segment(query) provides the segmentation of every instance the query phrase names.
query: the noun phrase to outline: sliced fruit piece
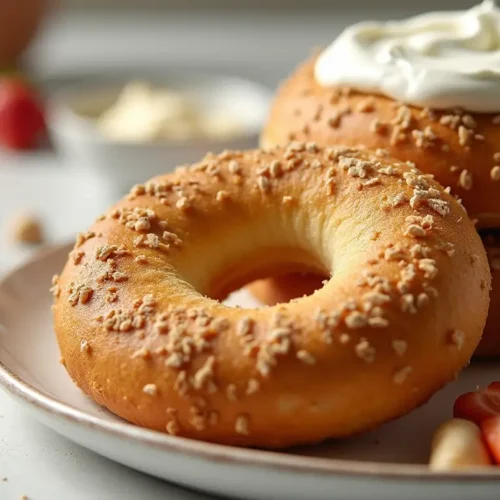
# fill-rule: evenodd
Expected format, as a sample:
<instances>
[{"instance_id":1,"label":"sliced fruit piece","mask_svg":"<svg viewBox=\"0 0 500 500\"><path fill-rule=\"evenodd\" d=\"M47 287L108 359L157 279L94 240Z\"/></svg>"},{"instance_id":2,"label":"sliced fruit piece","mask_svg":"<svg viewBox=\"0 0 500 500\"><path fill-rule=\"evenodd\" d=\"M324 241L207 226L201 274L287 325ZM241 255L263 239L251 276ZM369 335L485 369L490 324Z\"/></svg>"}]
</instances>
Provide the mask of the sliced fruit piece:
<instances>
[{"instance_id":1,"label":"sliced fruit piece","mask_svg":"<svg viewBox=\"0 0 500 500\"><path fill-rule=\"evenodd\" d=\"M496 464L500 464L500 417L493 417L483 421L481 424L481 427L485 441L489 449L491 455L494 459Z\"/></svg>"},{"instance_id":2,"label":"sliced fruit piece","mask_svg":"<svg viewBox=\"0 0 500 500\"><path fill-rule=\"evenodd\" d=\"M480 428L475 424L467 420L459 419L452 419L442 424L437 430L434 435L429 463L430 469L438 471L449 470L466 467L481 466L487 466L491 464L491 460L489 454L482 437Z\"/></svg>"},{"instance_id":3,"label":"sliced fruit piece","mask_svg":"<svg viewBox=\"0 0 500 500\"><path fill-rule=\"evenodd\" d=\"M486 419L496 416L500 416L500 382L497 381L490 384L484 389L479 389L475 392L466 393L457 398L454 405L453 414L454 418L461 418L475 422L479 424Z\"/></svg>"}]
</instances>

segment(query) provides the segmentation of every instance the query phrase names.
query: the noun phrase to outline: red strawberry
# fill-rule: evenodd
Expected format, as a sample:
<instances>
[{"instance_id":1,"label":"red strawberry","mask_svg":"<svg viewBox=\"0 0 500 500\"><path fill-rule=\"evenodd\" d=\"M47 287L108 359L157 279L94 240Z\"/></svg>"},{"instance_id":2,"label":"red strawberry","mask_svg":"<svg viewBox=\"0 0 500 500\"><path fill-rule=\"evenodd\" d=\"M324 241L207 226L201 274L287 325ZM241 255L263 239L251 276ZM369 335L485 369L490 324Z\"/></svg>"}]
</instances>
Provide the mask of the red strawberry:
<instances>
[{"instance_id":1,"label":"red strawberry","mask_svg":"<svg viewBox=\"0 0 500 500\"><path fill-rule=\"evenodd\" d=\"M500 417L492 417L485 420L481 423L481 428L483 435L485 441L488 447L491 454L495 461L495 463L500 465Z\"/></svg>"},{"instance_id":2,"label":"red strawberry","mask_svg":"<svg viewBox=\"0 0 500 500\"><path fill-rule=\"evenodd\" d=\"M493 382L485 389L480 389L475 392L466 393L458 397L454 405L453 414L455 418L461 418L473 421L479 424L485 420L492 417L500 416L500 382Z\"/></svg>"},{"instance_id":3,"label":"red strawberry","mask_svg":"<svg viewBox=\"0 0 500 500\"><path fill-rule=\"evenodd\" d=\"M7 148L17 150L23 150L34 146L38 139L40 133L44 128L44 120L42 108L33 90L19 79L11 78L4 78L0 80L0 144Z\"/></svg>"}]
</instances>

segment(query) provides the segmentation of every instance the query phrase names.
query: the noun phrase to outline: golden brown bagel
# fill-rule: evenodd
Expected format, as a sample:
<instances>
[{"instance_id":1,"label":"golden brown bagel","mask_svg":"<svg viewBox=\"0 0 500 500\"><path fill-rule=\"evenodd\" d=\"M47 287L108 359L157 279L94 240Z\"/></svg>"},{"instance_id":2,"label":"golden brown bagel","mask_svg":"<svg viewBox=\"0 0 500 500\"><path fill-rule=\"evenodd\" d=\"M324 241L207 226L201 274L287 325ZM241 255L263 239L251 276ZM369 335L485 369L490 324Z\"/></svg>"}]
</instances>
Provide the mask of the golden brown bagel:
<instances>
[{"instance_id":1,"label":"golden brown bagel","mask_svg":"<svg viewBox=\"0 0 500 500\"><path fill-rule=\"evenodd\" d=\"M281 447L360 432L397 417L423 403L467 363L479 340L487 314L490 279L486 254L473 225L459 204L435 182L407 165L357 150L324 148L298 143L268 151L226 152L137 187L79 238L60 277L54 279L54 324L64 363L73 380L94 400L128 421L153 429L209 441L246 446ZM228 307L215 300L240 285L276 269L289 271L306 269L332 273L325 286L311 296L281 306L252 310Z\"/></svg>"},{"instance_id":2,"label":"golden brown bagel","mask_svg":"<svg viewBox=\"0 0 500 500\"><path fill-rule=\"evenodd\" d=\"M285 144L291 140L314 141L320 145L338 145L361 146L375 150L379 148L387 150L390 156L400 160L414 162L417 168L434 176L443 186L452 188L452 192L461 198L471 217L478 219L478 227L500 227L500 115L464 113L458 110L434 111L407 106L380 95L369 95L347 89L323 87L314 81L314 57L300 67L281 87L277 93L261 138L262 147Z\"/></svg>"}]
</instances>

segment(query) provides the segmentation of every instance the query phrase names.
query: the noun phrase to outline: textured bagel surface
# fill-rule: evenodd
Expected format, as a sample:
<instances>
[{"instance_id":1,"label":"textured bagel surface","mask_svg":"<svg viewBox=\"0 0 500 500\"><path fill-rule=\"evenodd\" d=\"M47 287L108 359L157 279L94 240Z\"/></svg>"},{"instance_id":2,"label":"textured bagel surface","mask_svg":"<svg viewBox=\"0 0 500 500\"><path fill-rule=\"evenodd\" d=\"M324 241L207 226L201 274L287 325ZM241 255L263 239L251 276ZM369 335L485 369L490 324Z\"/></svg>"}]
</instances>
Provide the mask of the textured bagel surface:
<instances>
[{"instance_id":1,"label":"textured bagel surface","mask_svg":"<svg viewBox=\"0 0 500 500\"><path fill-rule=\"evenodd\" d=\"M448 381L467 363L480 339L487 313L490 278L486 255L477 232L461 206L431 178L404 162L350 148L321 148L312 143L294 143L284 148L208 155L203 161L140 185L96 221L86 233L80 234L61 275L54 278L54 324L65 368L81 389L99 404L134 424L176 435L229 444L275 448L354 434L402 415L421 404ZM330 276L324 286L312 295L280 306L257 309L231 308L218 301L239 286L272 273L313 271Z\"/></svg>"}]
</instances>

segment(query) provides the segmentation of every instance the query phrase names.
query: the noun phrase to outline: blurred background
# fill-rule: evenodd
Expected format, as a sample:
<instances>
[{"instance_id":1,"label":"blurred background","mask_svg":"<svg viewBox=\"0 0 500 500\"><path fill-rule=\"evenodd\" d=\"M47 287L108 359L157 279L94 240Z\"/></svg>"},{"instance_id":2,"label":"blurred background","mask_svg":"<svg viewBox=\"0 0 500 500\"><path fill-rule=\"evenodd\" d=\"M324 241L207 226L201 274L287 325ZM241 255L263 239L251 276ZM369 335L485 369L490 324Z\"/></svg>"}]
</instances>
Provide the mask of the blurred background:
<instances>
[{"instance_id":1,"label":"blurred background","mask_svg":"<svg viewBox=\"0 0 500 500\"><path fill-rule=\"evenodd\" d=\"M463 0L421 0L417 2L389 0L0 0L0 272L27 257L38 247L68 240L132 185L184 162L197 160L205 151L255 146L275 86L317 47L327 45L345 26L359 20L399 18L429 10L463 9L476 3Z\"/></svg>"}]
</instances>

